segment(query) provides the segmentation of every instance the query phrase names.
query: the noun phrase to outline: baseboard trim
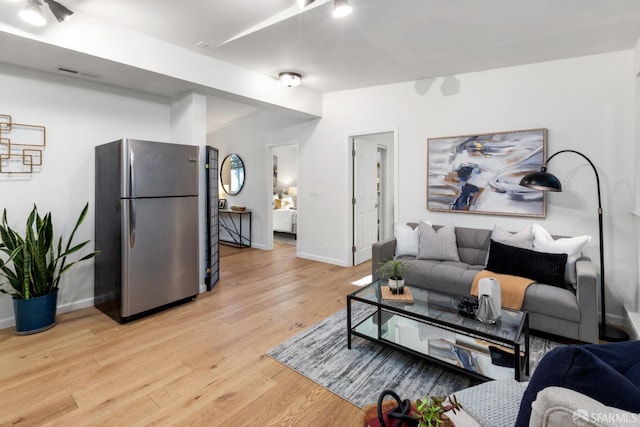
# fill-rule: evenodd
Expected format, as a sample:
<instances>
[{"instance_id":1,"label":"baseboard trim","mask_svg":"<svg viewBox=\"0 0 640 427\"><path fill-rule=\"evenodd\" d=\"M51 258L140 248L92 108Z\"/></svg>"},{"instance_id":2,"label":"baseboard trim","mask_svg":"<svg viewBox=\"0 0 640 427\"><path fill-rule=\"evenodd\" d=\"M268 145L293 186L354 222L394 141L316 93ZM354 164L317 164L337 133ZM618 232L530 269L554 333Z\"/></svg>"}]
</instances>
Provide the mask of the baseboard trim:
<instances>
[{"instance_id":1,"label":"baseboard trim","mask_svg":"<svg viewBox=\"0 0 640 427\"><path fill-rule=\"evenodd\" d=\"M94 301L93 297L69 303L62 304L57 306L57 314L61 314L93 306ZM0 329L10 328L15 326L15 318L13 316L0 319Z\"/></svg>"},{"instance_id":2,"label":"baseboard trim","mask_svg":"<svg viewBox=\"0 0 640 427\"><path fill-rule=\"evenodd\" d=\"M297 257L330 264L336 265L344 267L351 267L348 265L342 260L325 257L321 257L313 254L298 252Z\"/></svg>"},{"instance_id":3,"label":"baseboard trim","mask_svg":"<svg viewBox=\"0 0 640 427\"><path fill-rule=\"evenodd\" d=\"M625 308L626 313L625 324L630 336L630 339L635 340L640 340L640 312L633 312L629 311Z\"/></svg>"}]
</instances>

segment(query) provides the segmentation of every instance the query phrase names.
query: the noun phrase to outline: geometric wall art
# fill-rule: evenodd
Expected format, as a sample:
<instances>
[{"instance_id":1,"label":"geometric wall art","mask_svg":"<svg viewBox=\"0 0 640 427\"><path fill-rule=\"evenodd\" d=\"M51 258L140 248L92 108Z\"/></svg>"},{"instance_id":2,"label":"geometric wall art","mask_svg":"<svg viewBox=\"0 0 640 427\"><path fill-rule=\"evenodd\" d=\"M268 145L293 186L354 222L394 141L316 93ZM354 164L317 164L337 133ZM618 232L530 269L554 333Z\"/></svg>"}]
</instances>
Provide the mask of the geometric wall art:
<instances>
[{"instance_id":1,"label":"geometric wall art","mask_svg":"<svg viewBox=\"0 0 640 427\"><path fill-rule=\"evenodd\" d=\"M546 197L544 192L520 186L519 182L525 175L540 170L546 157L547 129L534 129L434 138L429 138L427 144L427 209L433 211L538 217L544 217L546 212Z\"/></svg>"},{"instance_id":2,"label":"geometric wall art","mask_svg":"<svg viewBox=\"0 0 640 427\"><path fill-rule=\"evenodd\" d=\"M43 150L46 145L46 130L44 126L18 123L13 122L11 115L0 114L0 173L17 174L27 174L31 173L43 164Z\"/></svg>"}]
</instances>

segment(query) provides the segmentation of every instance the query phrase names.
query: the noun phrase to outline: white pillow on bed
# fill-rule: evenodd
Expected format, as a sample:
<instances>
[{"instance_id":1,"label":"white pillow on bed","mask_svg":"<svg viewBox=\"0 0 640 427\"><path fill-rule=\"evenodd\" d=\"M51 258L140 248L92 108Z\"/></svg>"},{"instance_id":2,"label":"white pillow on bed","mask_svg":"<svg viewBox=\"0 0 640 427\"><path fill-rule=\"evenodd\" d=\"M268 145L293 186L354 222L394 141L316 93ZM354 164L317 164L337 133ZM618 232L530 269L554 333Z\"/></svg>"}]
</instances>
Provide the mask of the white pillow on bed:
<instances>
[{"instance_id":1,"label":"white pillow on bed","mask_svg":"<svg viewBox=\"0 0 640 427\"><path fill-rule=\"evenodd\" d=\"M281 199L281 208L284 209L289 209L295 207L295 203L293 197L289 196L283 196Z\"/></svg>"}]
</instances>

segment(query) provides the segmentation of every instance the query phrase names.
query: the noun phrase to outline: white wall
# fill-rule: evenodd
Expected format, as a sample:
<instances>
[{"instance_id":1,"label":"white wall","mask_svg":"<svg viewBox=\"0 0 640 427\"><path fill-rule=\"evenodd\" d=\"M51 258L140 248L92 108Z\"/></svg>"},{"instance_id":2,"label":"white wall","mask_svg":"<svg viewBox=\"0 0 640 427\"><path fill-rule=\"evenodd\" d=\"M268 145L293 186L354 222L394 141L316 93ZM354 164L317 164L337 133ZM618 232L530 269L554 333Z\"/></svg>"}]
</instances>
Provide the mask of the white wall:
<instances>
[{"instance_id":1,"label":"white wall","mask_svg":"<svg viewBox=\"0 0 640 427\"><path fill-rule=\"evenodd\" d=\"M634 48L634 66L633 70L634 82L634 139L636 147L640 147L640 38ZM635 175L635 201L633 214L634 216L636 244L636 265L640 265L640 170L634 167ZM637 294L634 302L629 300L628 307L629 311L635 311L637 318L636 322L640 322L640 294L640 289L637 289ZM640 164L640 149L636 149L634 155L634 165ZM640 271L639 269L636 283L640 283ZM640 323L635 326L640 330Z\"/></svg>"},{"instance_id":2,"label":"white wall","mask_svg":"<svg viewBox=\"0 0 640 427\"><path fill-rule=\"evenodd\" d=\"M623 301L635 301L637 289L635 240L630 212L635 206L634 90L634 51L616 53L537 64L326 94L323 119L306 121L275 112L259 112L207 137L207 143L220 149L220 157L237 152L247 165L245 189L235 197L227 196L230 204L248 206L253 212L253 239L255 247L265 247L270 198L270 159L266 159L267 147L299 142L299 256L347 266L350 258L349 152L347 135L364 134L376 129L398 129L398 218L400 222L428 218L437 223L451 222L472 227L491 227L497 222L515 231L532 221L526 218L427 212L426 207L426 140L430 137L542 127L549 128L548 154L567 148L581 150L595 162L601 175L605 218L605 241L609 313L620 314ZM0 65L0 83L4 90L0 102L0 114L11 114L16 121L46 125L48 140L42 171L26 178L0 177L0 194L13 225L17 226L35 201L43 211L52 209L57 231L67 233L84 202L93 203L93 146L122 137L167 141L171 139L171 101L57 76L45 75ZM565 155L551 163L550 168L563 182L567 191L549 196L547 218L538 220L553 233L571 235L588 233L596 237L586 253L597 261L596 199L592 172L578 156ZM92 305L93 272L90 262L70 273L63 284L60 304ZM0 298L0 328L12 315L10 298ZM77 238L93 239L93 221L86 221Z\"/></svg>"},{"instance_id":3,"label":"white wall","mask_svg":"<svg viewBox=\"0 0 640 427\"><path fill-rule=\"evenodd\" d=\"M35 202L42 213L52 211L55 234L68 236L84 204L89 201L90 209L86 220L76 234L76 242L94 239L94 146L124 137L164 141L170 140L170 109L168 100L63 77L39 73L0 64L0 84L2 91L0 98L0 114L10 114L17 123L39 124L46 127L47 143L40 172L25 176L0 175L0 208L6 208L10 225L23 232L27 214ZM62 279L59 297L60 311L93 305L93 260L75 266ZM0 296L0 329L13 325L13 310L10 296Z\"/></svg>"},{"instance_id":4,"label":"white wall","mask_svg":"<svg viewBox=\"0 0 640 427\"><path fill-rule=\"evenodd\" d=\"M636 297L635 241L630 232L633 223L628 211L634 208L633 73L633 51L615 53L479 72L441 78L325 94L323 117L300 153L300 186L306 190L299 193L299 203L309 207L300 231L311 236L307 252L348 263L349 234L348 175L348 149L345 135L356 134L361 130L385 127L399 129L399 222L429 218L435 223L454 223L461 226L491 228L496 222L515 231L533 220L524 218L457 213L434 213L426 211L426 139L432 137L544 127L549 129L548 154L564 149L573 149L583 152L595 162L600 173L605 219L605 260L607 269L608 311L620 315L623 302ZM597 200L593 172L579 156L565 154L550 164L550 170L564 182L565 193L549 195L547 218L538 220L554 234L570 235L589 234L595 237L586 253L598 262Z\"/></svg>"},{"instance_id":5,"label":"white wall","mask_svg":"<svg viewBox=\"0 0 640 427\"><path fill-rule=\"evenodd\" d=\"M14 11L6 13L7 8L15 8L0 1L0 13L3 17L0 27L0 38L7 38L3 33L25 38L2 44L8 55L21 55L21 65L35 68L41 65L39 61L48 60L51 55L70 56L75 64L79 60L91 71L124 85L130 85L123 75L133 80L150 92L160 90L165 93L159 85L179 86L188 90L203 90L212 95L219 94L236 100L285 109L301 116L318 116L321 111L321 97L319 93L308 88L299 87L292 91L280 84L276 77L264 74L174 45L118 25L112 24L80 11L75 12L72 20L67 21L64 26L47 26L36 32L24 31Z\"/></svg>"},{"instance_id":6,"label":"white wall","mask_svg":"<svg viewBox=\"0 0 640 427\"><path fill-rule=\"evenodd\" d=\"M207 97L201 94L187 93L171 101L171 142L189 145L199 146L199 187L200 191L199 200L199 215L198 219L199 229L199 274L198 274L200 290L202 292L206 289L204 280L208 264L205 256L206 246L206 190L206 173L205 175L206 153L205 149L207 130Z\"/></svg>"},{"instance_id":7,"label":"white wall","mask_svg":"<svg viewBox=\"0 0 640 427\"><path fill-rule=\"evenodd\" d=\"M296 145L289 145L285 146L273 147L273 156L277 156L278 175L277 176L277 191L282 192L287 191L289 187L297 187L298 163L298 155L297 153L298 149Z\"/></svg>"},{"instance_id":8,"label":"white wall","mask_svg":"<svg viewBox=\"0 0 640 427\"><path fill-rule=\"evenodd\" d=\"M219 149L220 163L228 154L235 153L241 157L245 166L245 184L240 193L234 196L224 195L227 200L227 205L245 206L252 211L252 246L263 249L267 248L270 237L268 233L272 198L272 158L267 156L267 147L285 145L290 145L297 142L299 138L307 140L317 120L305 120L293 117L283 113L268 111L259 111L236 121L229 126L207 135L207 144ZM298 218L299 225L303 220L306 207L299 205ZM300 243L303 238L299 231L298 253L300 256ZM305 148L300 145L299 152ZM299 186L303 184L298 180Z\"/></svg>"}]
</instances>

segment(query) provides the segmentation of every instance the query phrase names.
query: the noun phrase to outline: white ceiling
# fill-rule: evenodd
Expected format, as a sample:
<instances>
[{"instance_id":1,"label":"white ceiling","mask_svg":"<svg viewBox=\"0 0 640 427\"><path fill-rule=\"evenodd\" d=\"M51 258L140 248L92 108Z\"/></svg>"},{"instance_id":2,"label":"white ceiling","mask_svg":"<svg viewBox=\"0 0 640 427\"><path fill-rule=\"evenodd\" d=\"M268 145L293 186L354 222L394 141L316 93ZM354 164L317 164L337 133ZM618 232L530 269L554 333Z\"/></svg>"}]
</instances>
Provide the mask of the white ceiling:
<instances>
[{"instance_id":1,"label":"white ceiling","mask_svg":"<svg viewBox=\"0 0 640 427\"><path fill-rule=\"evenodd\" d=\"M318 0L302 12L293 0L59 0L77 13L86 14L145 34L172 44L273 76L286 70L302 73L304 87L323 92L420 79L634 48L640 36L640 0L349 0L354 12L341 20L331 17L332 1ZM34 63L23 64L15 57L5 58L0 50L0 61L37 68ZM0 21L8 20L8 0L0 0L5 3L0 15ZM209 44L206 48L195 47L201 41ZM9 3L18 11L22 4ZM247 34L225 43L243 32ZM223 111L228 111L230 104L226 104Z\"/></svg>"}]
</instances>

